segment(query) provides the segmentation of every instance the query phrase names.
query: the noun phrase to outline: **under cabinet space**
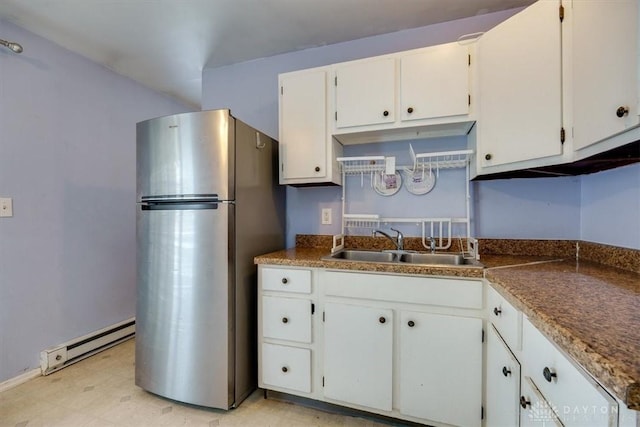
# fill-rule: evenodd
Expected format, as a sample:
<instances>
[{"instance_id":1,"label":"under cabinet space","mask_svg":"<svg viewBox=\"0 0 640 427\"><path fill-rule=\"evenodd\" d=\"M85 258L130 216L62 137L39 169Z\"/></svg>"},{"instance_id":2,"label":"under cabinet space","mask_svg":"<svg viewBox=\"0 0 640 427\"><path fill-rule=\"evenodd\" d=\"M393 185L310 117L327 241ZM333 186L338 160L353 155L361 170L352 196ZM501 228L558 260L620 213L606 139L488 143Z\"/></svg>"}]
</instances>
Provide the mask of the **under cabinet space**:
<instances>
[{"instance_id":1,"label":"under cabinet space","mask_svg":"<svg viewBox=\"0 0 640 427\"><path fill-rule=\"evenodd\" d=\"M307 349L275 345L263 342L261 352L261 386L268 385L307 393L311 392L311 351Z\"/></svg>"}]
</instances>

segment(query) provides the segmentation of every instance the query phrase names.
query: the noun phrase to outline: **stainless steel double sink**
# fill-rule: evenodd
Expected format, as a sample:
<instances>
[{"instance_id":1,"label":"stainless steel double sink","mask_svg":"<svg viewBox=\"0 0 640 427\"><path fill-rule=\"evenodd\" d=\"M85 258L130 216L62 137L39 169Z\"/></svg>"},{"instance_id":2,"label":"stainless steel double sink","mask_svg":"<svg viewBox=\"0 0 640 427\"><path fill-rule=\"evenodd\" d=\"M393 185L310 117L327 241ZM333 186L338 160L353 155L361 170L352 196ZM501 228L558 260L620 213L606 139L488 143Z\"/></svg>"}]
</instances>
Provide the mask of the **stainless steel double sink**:
<instances>
[{"instance_id":1,"label":"stainless steel double sink","mask_svg":"<svg viewBox=\"0 0 640 427\"><path fill-rule=\"evenodd\" d=\"M340 251L322 258L324 260L381 263L407 264L416 265L436 265L459 266L477 266L482 267L482 264L474 259L465 258L461 253L425 253L402 251L384 251L362 250L353 250L349 249Z\"/></svg>"}]
</instances>

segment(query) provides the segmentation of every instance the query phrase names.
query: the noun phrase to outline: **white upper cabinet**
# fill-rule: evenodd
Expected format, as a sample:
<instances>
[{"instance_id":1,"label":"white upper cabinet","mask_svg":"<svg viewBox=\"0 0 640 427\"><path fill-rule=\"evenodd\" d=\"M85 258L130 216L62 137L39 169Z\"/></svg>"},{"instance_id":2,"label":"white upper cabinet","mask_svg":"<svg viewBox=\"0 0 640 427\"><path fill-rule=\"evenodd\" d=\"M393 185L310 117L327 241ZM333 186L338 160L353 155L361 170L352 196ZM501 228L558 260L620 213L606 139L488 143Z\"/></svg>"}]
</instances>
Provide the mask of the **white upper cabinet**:
<instances>
[{"instance_id":1,"label":"white upper cabinet","mask_svg":"<svg viewBox=\"0 0 640 427\"><path fill-rule=\"evenodd\" d=\"M335 72L336 78L335 82L336 88L336 127L341 128L395 122L395 59L387 57L382 59L359 61L338 66Z\"/></svg>"},{"instance_id":2,"label":"white upper cabinet","mask_svg":"<svg viewBox=\"0 0 640 427\"><path fill-rule=\"evenodd\" d=\"M478 169L558 155L562 154L561 130L563 126L562 96L561 25L559 14L559 1L544 0L536 3L485 33L478 42L478 84L479 110L477 120L477 143Z\"/></svg>"},{"instance_id":3,"label":"white upper cabinet","mask_svg":"<svg viewBox=\"0 0 640 427\"><path fill-rule=\"evenodd\" d=\"M400 58L400 100L401 120L407 121L469 114L470 106L470 85L469 76L470 56L468 47L457 43L451 43L422 49L418 52L405 55Z\"/></svg>"},{"instance_id":4,"label":"white upper cabinet","mask_svg":"<svg viewBox=\"0 0 640 427\"><path fill-rule=\"evenodd\" d=\"M279 110L279 126L280 184L301 184L340 183L340 176L335 163L335 157L341 155L341 146L333 141L327 130L327 84L328 72L325 67L283 74L279 76L280 89Z\"/></svg>"},{"instance_id":5,"label":"white upper cabinet","mask_svg":"<svg viewBox=\"0 0 640 427\"><path fill-rule=\"evenodd\" d=\"M466 135L473 124L472 105L472 57L473 45L455 42L430 47L343 63L335 64L335 109L333 120L334 125L328 131L344 144L351 144L458 135Z\"/></svg>"},{"instance_id":6,"label":"white upper cabinet","mask_svg":"<svg viewBox=\"0 0 640 427\"><path fill-rule=\"evenodd\" d=\"M638 98L638 0L583 0L573 1L570 10L573 30L572 35L573 123L574 149L578 150L639 124Z\"/></svg>"}]
</instances>

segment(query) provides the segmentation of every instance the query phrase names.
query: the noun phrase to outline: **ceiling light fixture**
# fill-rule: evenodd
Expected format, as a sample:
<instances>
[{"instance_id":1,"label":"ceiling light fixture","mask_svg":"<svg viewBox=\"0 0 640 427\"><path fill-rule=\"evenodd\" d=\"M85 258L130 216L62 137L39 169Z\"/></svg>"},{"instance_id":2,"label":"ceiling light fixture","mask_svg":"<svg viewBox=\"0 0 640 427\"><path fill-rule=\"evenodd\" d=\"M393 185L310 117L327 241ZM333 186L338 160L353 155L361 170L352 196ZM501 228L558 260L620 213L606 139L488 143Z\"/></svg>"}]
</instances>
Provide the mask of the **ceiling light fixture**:
<instances>
[{"instance_id":1,"label":"ceiling light fixture","mask_svg":"<svg viewBox=\"0 0 640 427\"><path fill-rule=\"evenodd\" d=\"M8 48L15 53L19 54L19 53L23 52L23 47L19 44L14 42L10 42L5 40L0 39L0 45L2 45Z\"/></svg>"}]
</instances>

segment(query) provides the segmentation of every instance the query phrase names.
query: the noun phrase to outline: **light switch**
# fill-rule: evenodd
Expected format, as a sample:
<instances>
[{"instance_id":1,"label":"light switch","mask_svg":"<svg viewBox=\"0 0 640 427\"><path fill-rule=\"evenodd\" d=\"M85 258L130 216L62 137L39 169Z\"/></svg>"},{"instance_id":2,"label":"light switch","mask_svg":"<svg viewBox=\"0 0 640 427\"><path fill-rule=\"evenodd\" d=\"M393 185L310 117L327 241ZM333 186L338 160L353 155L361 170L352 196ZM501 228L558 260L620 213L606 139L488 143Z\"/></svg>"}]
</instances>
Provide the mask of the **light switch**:
<instances>
[{"instance_id":1,"label":"light switch","mask_svg":"<svg viewBox=\"0 0 640 427\"><path fill-rule=\"evenodd\" d=\"M12 199L10 198L0 198L0 217L11 217L13 216L12 205Z\"/></svg>"}]
</instances>

